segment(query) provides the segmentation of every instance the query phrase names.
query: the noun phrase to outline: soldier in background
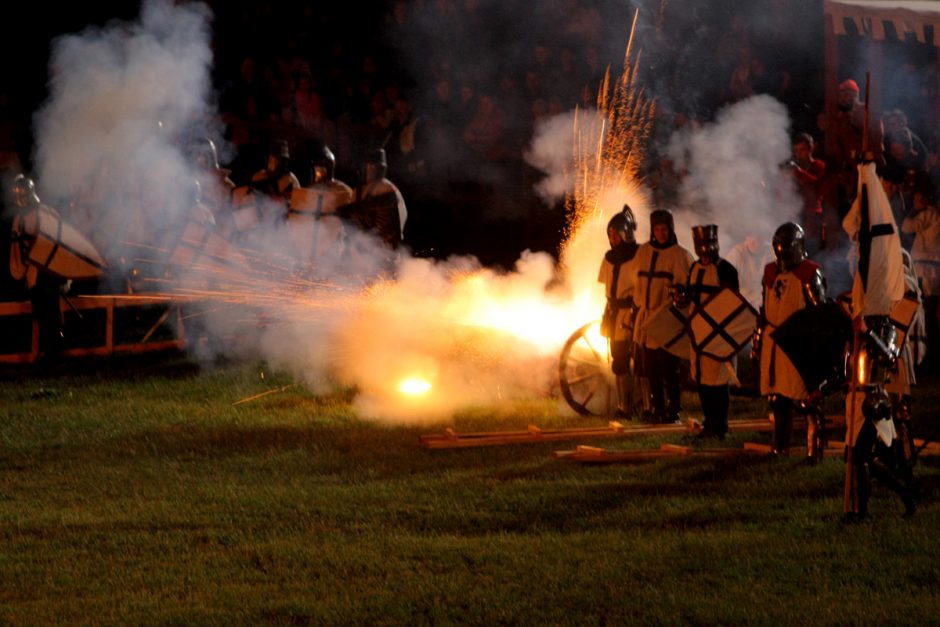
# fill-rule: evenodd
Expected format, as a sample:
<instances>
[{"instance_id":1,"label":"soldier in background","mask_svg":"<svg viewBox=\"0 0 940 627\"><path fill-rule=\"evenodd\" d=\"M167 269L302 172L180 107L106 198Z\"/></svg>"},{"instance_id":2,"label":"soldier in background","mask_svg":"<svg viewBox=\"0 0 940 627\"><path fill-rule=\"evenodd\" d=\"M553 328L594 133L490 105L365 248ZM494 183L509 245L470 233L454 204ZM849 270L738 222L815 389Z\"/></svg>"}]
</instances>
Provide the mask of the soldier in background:
<instances>
[{"instance_id":1,"label":"soldier in background","mask_svg":"<svg viewBox=\"0 0 940 627\"><path fill-rule=\"evenodd\" d=\"M774 414L773 452L785 456L788 452L792 432L794 411L799 403L809 398L809 393L798 370L783 351L778 349L772 334L789 316L806 307L821 304L825 298L825 283L819 266L806 258L805 235L801 226L790 221L777 228L772 240L776 260L765 267L762 285L763 301L752 345L752 354L760 356L760 390L762 395L769 398Z\"/></svg>"},{"instance_id":2,"label":"soldier in background","mask_svg":"<svg viewBox=\"0 0 940 627\"><path fill-rule=\"evenodd\" d=\"M800 219L808 236L808 254L814 254L827 246L828 235L824 218L822 199L822 186L826 171L825 163L813 155L814 143L813 137L806 133L800 133L794 137L792 145L792 157L786 164L796 184L797 190L802 200Z\"/></svg>"},{"instance_id":3,"label":"soldier in background","mask_svg":"<svg viewBox=\"0 0 940 627\"><path fill-rule=\"evenodd\" d=\"M725 287L737 291L739 287L738 272L732 264L719 257L718 225L693 226L692 232L695 252L699 259L690 267L684 291L678 292L677 305L683 308L689 304L699 306L712 294ZM731 365L698 353L693 348L691 356L691 374L696 383L704 417L703 431L698 436L702 438L724 438L728 430L728 412L730 401L729 384L732 378Z\"/></svg>"},{"instance_id":4,"label":"soldier in background","mask_svg":"<svg viewBox=\"0 0 940 627\"><path fill-rule=\"evenodd\" d=\"M606 305L602 321L602 334L609 340L612 359L612 370L616 378L617 396L617 417L630 419L634 395L634 379L630 361L633 350L634 283L636 275L627 267L636 254L639 245L635 242L636 220L629 206L624 204L623 210L612 217L607 226L607 235L610 246L601 264L598 281L605 285Z\"/></svg>"},{"instance_id":5,"label":"soldier in background","mask_svg":"<svg viewBox=\"0 0 940 627\"><path fill-rule=\"evenodd\" d=\"M371 208L352 217L362 230L374 232L390 247L394 249L401 244L407 216L407 209L402 195L397 186L386 178L387 170L386 155L384 149L377 149L368 153L365 160L365 182L357 191L357 202ZM374 203L363 203L369 199L373 199Z\"/></svg>"},{"instance_id":6,"label":"soldier in background","mask_svg":"<svg viewBox=\"0 0 940 627\"><path fill-rule=\"evenodd\" d=\"M290 169L290 154L288 142L284 140L274 140L270 146L265 169L256 172L252 177L250 187L283 204L284 209L281 215L273 217L273 221L280 222L286 215L287 204L294 189L300 188L299 180Z\"/></svg>"},{"instance_id":7,"label":"soldier in background","mask_svg":"<svg viewBox=\"0 0 940 627\"><path fill-rule=\"evenodd\" d=\"M188 147L188 153L194 170L194 175L200 186L200 193L201 201L213 214L216 224L226 232L230 232L235 227L232 223L232 194L235 188L235 183L230 179L231 170L220 167L215 143L208 137L202 137L193 141Z\"/></svg>"},{"instance_id":8,"label":"soldier in background","mask_svg":"<svg viewBox=\"0 0 940 627\"><path fill-rule=\"evenodd\" d=\"M324 144L315 149L311 162L311 183L310 187L295 189L292 194L288 214L287 224L297 257L303 263L315 263L319 259L339 260L343 252L344 240L344 227L336 209L353 201L353 191L349 186L335 178L336 159L331 150Z\"/></svg>"},{"instance_id":9,"label":"soldier in background","mask_svg":"<svg viewBox=\"0 0 940 627\"><path fill-rule=\"evenodd\" d=\"M41 208L59 218L58 211L42 204L35 190L35 184L29 177L19 174L12 182L12 202L14 210L10 254L10 272L14 280L22 282L26 288L32 308L32 314L39 327L39 359L46 363L55 363L61 359L64 348L63 323L59 299L69 288L69 281L51 273L42 271L37 265L30 262L27 250L31 239L35 236L35 225L32 229L28 223L36 223L38 210Z\"/></svg>"},{"instance_id":10,"label":"soldier in background","mask_svg":"<svg viewBox=\"0 0 940 627\"><path fill-rule=\"evenodd\" d=\"M681 409L680 360L647 335L644 325L657 311L672 306L674 287L684 284L693 261L691 254L677 243L672 213L666 210L655 210L650 214L651 236L649 241L640 246L632 265L635 300L638 309L634 329L634 340L638 356L638 371L648 386L645 401L645 419L657 422L669 423L678 422Z\"/></svg>"}]
</instances>

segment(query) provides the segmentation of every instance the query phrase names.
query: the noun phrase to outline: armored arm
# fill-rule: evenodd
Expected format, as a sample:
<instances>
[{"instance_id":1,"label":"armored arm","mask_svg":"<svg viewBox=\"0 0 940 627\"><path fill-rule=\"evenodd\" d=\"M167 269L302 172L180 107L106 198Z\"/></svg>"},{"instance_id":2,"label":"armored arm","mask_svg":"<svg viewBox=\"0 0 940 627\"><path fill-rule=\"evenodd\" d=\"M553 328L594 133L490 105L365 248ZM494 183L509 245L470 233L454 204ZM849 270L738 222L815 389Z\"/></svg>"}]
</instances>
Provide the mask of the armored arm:
<instances>
[{"instance_id":1,"label":"armored arm","mask_svg":"<svg viewBox=\"0 0 940 627\"><path fill-rule=\"evenodd\" d=\"M826 301L826 281L819 270L817 269L806 283L803 284L803 290L805 299L808 305L818 305Z\"/></svg>"},{"instance_id":2,"label":"armored arm","mask_svg":"<svg viewBox=\"0 0 940 627\"><path fill-rule=\"evenodd\" d=\"M754 361L758 360L761 352L764 331L766 326L766 318L764 306L762 304L757 318L756 325L752 338L751 351L751 356ZM764 302L766 294L766 286L762 286L762 303Z\"/></svg>"}]
</instances>

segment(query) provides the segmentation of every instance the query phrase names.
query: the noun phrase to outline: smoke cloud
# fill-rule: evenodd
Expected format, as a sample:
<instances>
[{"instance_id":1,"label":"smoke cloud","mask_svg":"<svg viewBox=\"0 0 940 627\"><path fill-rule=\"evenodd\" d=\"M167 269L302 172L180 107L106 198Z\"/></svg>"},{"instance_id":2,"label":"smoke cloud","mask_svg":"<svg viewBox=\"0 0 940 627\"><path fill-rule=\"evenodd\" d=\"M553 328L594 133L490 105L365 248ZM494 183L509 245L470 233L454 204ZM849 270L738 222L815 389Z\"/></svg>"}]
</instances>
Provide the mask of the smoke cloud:
<instances>
[{"instance_id":1,"label":"smoke cloud","mask_svg":"<svg viewBox=\"0 0 940 627\"><path fill-rule=\"evenodd\" d=\"M211 58L207 8L200 4L175 5L165 0L152 0L144 3L138 22L118 24L61 37L53 43L49 99L34 117L37 140L36 162L39 188L54 202L86 216L70 216L84 221L97 244L108 254L125 237L142 237L177 219L187 208L187 189L181 184L187 168L177 141L193 125L211 120L209 103Z\"/></svg>"},{"instance_id":2,"label":"smoke cloud","mask_svg":"<svg viewBox=\"0 0 940 627\"><path fill-rule=\"evenodd\" d=\"M220 137L210 80L209 12L203 5L147 0L138 20L63 37L54 43L49 99L36 115L37 177L42 195L92 236L121 278L137 265L160 269L149 287L194 300L185 323L189 336L205 336L195 347L200 357L223 353L267 361L271 366L291 372L318 393L346 385L358 389L357 408L362 416L393 421L438 419L467 404L548 393L555 380L558 350L570 333L599 314L599 305L591 298L576 298L558 275L555 260L546 253L525 253L512 272L502 274L482 267L474 258L456 258L441 263L395 255L373 236L347 228L342 245L317 258L315 268L293 255L289 226L267 218L284 207L258 193L259 227L231 242L216 238L212 255L176 257L171 244L187 234L197 242L207 232L194 216L193 171L185 146L194 133ZM604 245L602 239L587 288L596 294L596 267Z\"/></svg>"},{"instance_id":3,"label":"smoke cloud","mask_svg":"<svg viewBox=\"0 0 940 627\"><path fill-rule=\"evenodd\" d=\"M796 193L791 174L780 165L790 158L789 115L781 103L766 95L758 95L729 106L719 112L715 121L693 132L676 134L666 150L678 168L687 172L680 189L680 204L676 212L676 222L684 225L684 232L696 224L717 223L723 242L731 244L753 237L768 242L776 227L797 217L801 201Z\"/></svg>"}]
</instances>

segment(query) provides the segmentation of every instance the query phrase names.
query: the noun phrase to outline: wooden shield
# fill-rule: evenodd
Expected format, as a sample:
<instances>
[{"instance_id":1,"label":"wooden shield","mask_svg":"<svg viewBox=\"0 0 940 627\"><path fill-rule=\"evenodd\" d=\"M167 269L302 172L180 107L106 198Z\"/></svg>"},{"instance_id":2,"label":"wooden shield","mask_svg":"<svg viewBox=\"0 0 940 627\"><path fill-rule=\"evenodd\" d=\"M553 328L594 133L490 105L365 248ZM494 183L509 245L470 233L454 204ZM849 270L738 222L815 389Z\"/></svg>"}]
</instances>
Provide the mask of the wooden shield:
<instances>
[{"instance_id":1,"label":"wooden shield","mask_svg":"<svg viewBox=\"0 0 940 627\"><path fill-rule=\"evenodd\" d=\"M225 273L237 270L241 273L249 271L249 265L240 251L217 233L213 225L190 220L181 233L179 240L171 252L169 260L172 264L185 267L195 273Z\"/></svg>"},{"instance_id":2,"label":"wooden shield","mask_svg":"<svg viewBox=\"0 0 940 627\"><path fill-rule=\"evenodd\" d=\"M261 221L260 211L258 207L257 198L252 188L248 186L241 186L233 190L232 198L233 208L233 219L236 229L240 232L248 231L256 227Z\"/></svg>"},{"instance_id":3,"label":"wooden shield","mask_svg":"<svg viewBox=\"0 0 940 627\"><path fill-rule=\"evenodd\" d=\"M311 217L318 217L325 209L326 199L322 190L316 190L308 188L297 188L292 191L289 203L289 211L291 215L298 214L307 215Z\"/></svg>"},{"instance_id":4,"label":"wooden shield","mask_svg":"<svg viewBox=\"0 0 940 627\"><path fill-rule=\"evenodd\" d=\"M23 218L24 231L28 235L21 244L28 262L44 271L66 279L90 279L100 276L107 265L92 243L76 229L62 220L57 214L46 207L41 206Z\"/></svg>"},{"instance_id":5,"label":"wooden shield","mask_svg":"<svg viewBox=\"0 0 940 627\"><path fill-rule=\"evenodd\" d=\"M672 354L684 360L690 360L690 343L686 328L686 316L682 311L671 304L652 313L643 326L647 338Z\"/></svg>"},{"instance_id":6,"label":"wooden shield","mask_svg":"<svg viewBox=\"0 0 940 627\"><path fill-rule=\"evenodd\" d=\"M898 339L897 344L899 349L903 349L908 336L910 328L913 323L920 304L917 300L909 295L905 295L904 298L893 305L890 314L891 323L898 329Z\"/></svg>"},{"instance_id":7,"label":"wooden shield","mask_svg":"<svg viewBox=\"0 0 940 627\"><path fill-rule=\"evenodd\" d=\"M398 207L398 197L393 190L338 207L337 212L341 217L352 221L360 230L376 232L389 245L397 245L401 238Z\"/></svg>"},{"instance_id":8,"label":"wooden shield","mask_svg":"<svg viewBox=\"0 0 940 627\"><path fill-rule=\"evenodd\" d=\"M734 290L724 288L712 294L695 309L689 318L688 327L692 348L698 353L719 361L730 361L750 340L755 329L758 313L742 294Z\"/></svg>"}]
</instances>

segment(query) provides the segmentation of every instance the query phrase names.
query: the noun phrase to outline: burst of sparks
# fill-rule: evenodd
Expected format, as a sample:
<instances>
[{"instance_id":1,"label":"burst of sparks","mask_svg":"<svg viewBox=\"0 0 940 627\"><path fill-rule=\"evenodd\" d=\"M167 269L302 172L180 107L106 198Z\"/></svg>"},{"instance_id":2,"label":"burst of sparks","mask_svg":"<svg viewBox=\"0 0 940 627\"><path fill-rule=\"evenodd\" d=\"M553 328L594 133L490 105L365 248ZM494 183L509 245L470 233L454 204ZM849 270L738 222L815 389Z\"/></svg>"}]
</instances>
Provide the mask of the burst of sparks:
<instances>
[{"instance_id":1,"label":"burst of sparks","mask_svg":"<svg viewBox=\"0 0 940 627\"><path fill-rule=\"evenodd\" d=\"M569 216L568 235L574 234L585 219L599 216L599 202L604 191L619 185L624 186L636 180L645 158L644 153L651 133L655 104L637 83L640 54L632 62L634 39L639 12L637 9L632 23L621 75L612 85L610 67L598 92L596 112L576 110L573 132L573 145L574 191L565 198Z\"/></svg>"}]
</instances>

